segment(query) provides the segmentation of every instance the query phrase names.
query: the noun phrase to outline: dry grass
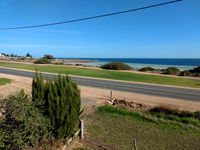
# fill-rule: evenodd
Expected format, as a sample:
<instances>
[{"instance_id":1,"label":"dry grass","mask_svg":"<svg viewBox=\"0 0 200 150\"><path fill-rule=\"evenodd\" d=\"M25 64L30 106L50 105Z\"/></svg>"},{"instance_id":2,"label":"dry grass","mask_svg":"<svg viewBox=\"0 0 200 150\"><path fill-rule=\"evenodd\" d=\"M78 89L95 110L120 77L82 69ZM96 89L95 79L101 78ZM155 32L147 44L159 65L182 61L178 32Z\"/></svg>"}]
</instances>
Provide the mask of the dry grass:
<instances>
[{"instance_id":1,"label":"dry grass","mask_svg":"<svg viewBox=\"0 0 200 150\"><path fill-rule=\"evenodd\" d=\"M166 149L175 150L179 149L188 150L199 150L200 144L200 135L196 134L195 129L190 132L189 130L187 131L180 126L172 125L168 124L157 123L143 119L137 116L137 113L130 116L130 114L126 115L115 114L115 112L111 113L101 112L98 111L88 116L86 120L87 124L86 125L86 137L98 142L101 142L109 146L113 146L113 149L125 150L129 150L133 145L133 139L136 139L137 143L138 149L147 150L157 150Z\"/></svg>"}]
</instances>

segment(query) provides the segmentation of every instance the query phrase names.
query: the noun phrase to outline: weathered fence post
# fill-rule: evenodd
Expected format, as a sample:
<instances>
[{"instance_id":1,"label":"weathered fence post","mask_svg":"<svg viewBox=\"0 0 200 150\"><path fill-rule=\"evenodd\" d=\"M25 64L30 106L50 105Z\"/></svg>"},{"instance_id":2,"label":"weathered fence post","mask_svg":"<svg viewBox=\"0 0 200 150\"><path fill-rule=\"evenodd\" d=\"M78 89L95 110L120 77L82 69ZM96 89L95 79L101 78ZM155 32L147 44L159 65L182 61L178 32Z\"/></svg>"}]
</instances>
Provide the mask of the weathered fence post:
<instances>
[{"instance_id":1,"label":"weathered fence post","mask_svg":"<svg viewBox=\"0 0 200 150\"><path fill-rule=\"evenodd\" d=\"M112 90L110 93L110 98L112 101Z\"/></svg>"},{"instance_id":2,"label":"weathered fence post","mask_svg":"<svg viewBox=\"0 0 200 150\"><path fill-rule=\"evenodd\" d=\"M80 139L82 140L84 137L84 124L83 120L80 120Z\"/></svg>"},{"instance_id":3,"label":"weathered fence post","mask_svg":"<svg viewBox=\"0 0 200 150\"><path fill-rule=\"evenodd\" d=\"M133 139L134 143L134 150L137 150L137 146L136 141L137 140Z\"/></svg>"}]
</instances>

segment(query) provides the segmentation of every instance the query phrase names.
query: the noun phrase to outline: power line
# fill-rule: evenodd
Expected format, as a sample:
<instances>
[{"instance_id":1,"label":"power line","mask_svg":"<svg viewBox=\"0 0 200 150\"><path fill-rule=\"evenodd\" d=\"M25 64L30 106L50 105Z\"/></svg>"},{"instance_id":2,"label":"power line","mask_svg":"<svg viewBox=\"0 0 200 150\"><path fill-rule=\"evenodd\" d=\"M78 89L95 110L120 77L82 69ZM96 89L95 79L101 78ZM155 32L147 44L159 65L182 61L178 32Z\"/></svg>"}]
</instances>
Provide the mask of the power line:
<instances>
[{"instance_id":1,"label":"power line","mask_svg":"<svg viewBox=\"0 0 200 150\"><path fill-rule=\"evenodd\" d=\"M89 17L76 19L72 20L65 21L59 22L57 22L45 24L34 25L26 26L12 27L0 28L0 30L13 30L20 29L35 28L49 26L57 25L61 24L65 24L69 23L82 21L87 20L95 19L97 18L101 18L105 17L110 16L121 14L127 13L140 10L151 8L155 7L169 4L179 2L184 0L173 0L175 1L164 2L166 3L161 3L153 5L143 7L139 8L138 8L122 11L112 13L104 14L96 16Z\"/></svg>"}]
</instances>

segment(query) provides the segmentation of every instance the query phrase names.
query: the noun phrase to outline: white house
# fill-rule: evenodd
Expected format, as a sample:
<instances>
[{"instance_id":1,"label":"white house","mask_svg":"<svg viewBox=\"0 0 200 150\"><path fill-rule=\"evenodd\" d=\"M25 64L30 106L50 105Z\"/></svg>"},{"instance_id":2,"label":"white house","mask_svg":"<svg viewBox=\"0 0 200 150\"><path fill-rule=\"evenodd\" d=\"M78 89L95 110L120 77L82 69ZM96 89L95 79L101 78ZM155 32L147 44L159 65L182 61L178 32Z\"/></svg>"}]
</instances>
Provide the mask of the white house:
<instances>
[{"instance_id":1,"label":"white house","mask_svg":"<svg viewBox=\"0 0 200 150\"><path fill-rule=\"evenodd\" d=\"M0 57L6 57L4 55L0 53Z\"/></svg>"}]
</instances>

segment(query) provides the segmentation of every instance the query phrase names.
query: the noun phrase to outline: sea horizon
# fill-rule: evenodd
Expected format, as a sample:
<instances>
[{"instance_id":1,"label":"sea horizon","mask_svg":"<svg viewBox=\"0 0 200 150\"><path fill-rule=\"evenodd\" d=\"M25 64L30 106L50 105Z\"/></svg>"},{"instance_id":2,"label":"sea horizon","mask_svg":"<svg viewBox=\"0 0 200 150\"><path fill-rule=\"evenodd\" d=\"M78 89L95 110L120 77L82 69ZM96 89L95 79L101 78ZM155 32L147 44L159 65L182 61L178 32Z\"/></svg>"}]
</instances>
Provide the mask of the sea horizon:
<instances>
[{"instance_id":1,"label":"sea horizon","mask_svg":"<svg viewBox=\"0 0 200 150\"><path fill-rule=\"evenodd\" d=\"M106 63L117 61L125 63L136 69L139 69L143 67L148 67L146 66L152 67L156 69L164 69L168 67L176 67L181 70L189 70L194 68L198 66L200 66L200 58L76 58L70 57L72 58L56 58L59 59L74 59L87 60L91 60L90 62L78 63L65 63L68 64L80 64L88 66L98 66L98 67Z\"/></svg>"}]
</instances>

